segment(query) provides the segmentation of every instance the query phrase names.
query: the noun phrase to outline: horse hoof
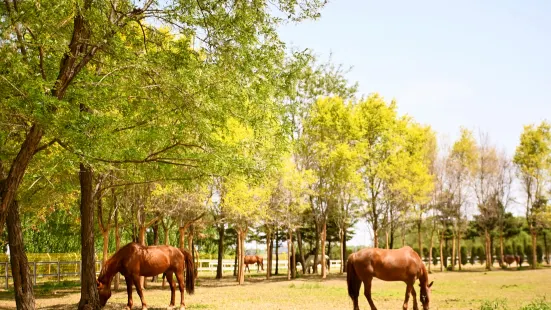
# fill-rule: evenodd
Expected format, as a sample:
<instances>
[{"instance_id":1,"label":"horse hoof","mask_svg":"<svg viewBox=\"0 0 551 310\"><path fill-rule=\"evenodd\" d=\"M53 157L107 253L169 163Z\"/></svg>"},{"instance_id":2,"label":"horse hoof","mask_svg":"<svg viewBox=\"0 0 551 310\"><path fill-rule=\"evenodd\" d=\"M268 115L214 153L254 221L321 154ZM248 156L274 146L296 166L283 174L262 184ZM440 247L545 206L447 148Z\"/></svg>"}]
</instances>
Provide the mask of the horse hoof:
<instances>
[{"instance_id":1,"label":"horse hoof","mask_svg":"<svg viewBox=\"0 0 551 310\"><path fill-rule=\"evenodd\" d=\"M180 309L181 310L185 310L185 306L181 306Z\"/></svg>"}]
</instances>

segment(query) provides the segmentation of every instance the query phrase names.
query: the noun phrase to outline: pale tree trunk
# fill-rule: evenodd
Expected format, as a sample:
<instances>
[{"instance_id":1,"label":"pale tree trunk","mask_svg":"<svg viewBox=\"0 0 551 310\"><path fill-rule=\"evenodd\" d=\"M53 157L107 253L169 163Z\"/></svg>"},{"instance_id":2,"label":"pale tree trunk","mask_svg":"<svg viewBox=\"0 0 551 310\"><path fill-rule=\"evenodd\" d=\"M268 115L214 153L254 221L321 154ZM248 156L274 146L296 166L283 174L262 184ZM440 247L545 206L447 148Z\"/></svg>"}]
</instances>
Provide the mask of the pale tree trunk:
<instances>
[{"instance_id":1,"label":"pale tree trunk","mask_svg":"<svg viewBox=\"0 0 551 310\"><path fill-rule=\"evenodd\" d=\"M452 237L452 249L451 266L451 270L455 270L456 254L456 237L455 232Z\"/></svg>"},{"instance_id":2,"label":"pale tree trunk","mask_svg":"<svg viewBox=\"0 0 551 310\"><path fill-rule=\"evenodd\" d=\"M444 231L443 229L440 235L439 233L440 239L439 245L440 251L440 270L442 273L443 269L443 262L444 258L443 251L444 233Z\"/></svg>"},{"instance_id":3,"label":"pale tree trunk","mask_svg":"<svg viewBox=\"0 0 551 310\"><path fill-rule=\"evenodd\" d=\"M422 235L421 231L422 225L422 221L421 216L418 220L417 224L418 240L418 245L419 255L422 261L423 261L423 256L422 239Z\"/></svg>"},{"instance_id":4,"label":"pale tree trunk","mask_svg":"<svg viewBox=\"0 0 551 310\"><path fill-rule=\"evenodd\" d=\"M179 227L178 232L179 230L179 247L180 249L184 249L185 247L185 231L187 228L187 226L183 227Z\"/></svg>"},{"instance_id":5,"label":"pale tree trunk","mask_svg":"<svg viewBox=\"0 0 551 310\"><path fill-rule=\"evenodd\" d=\"M324 280L327 276L326 260L325 256L326 244L326 237L327 231L326 222L325 219L322 225L321 245L321 265L322 270L321 271L321 276Z\"/></svg>"},{"instance_id":6,"label":"pale tree trunk","mask_svg":"<svg viewBox=\"0 0 551 310\"><path fill-rule=\"evenodd\" d=\"M431 268L432 264L434 240L434 229L431 230L430 241L429 255L428 266L428 272L431 273Z\"/></svg>"},{"instance_id":7,"label":"pale tree trunk","mask_svg":"<svg viewBox=\"0 0 551 310\"><path fill-rule=\"evenodd\" d=\"M145 238L146 228L143 224L144 223L140 223L139 232L139 237L138 241L141 245L146 246ZM140 277L140 284L143 289L147 288L147 280L145 277L141 276Z\"/></svg>"},{"instance_id":8,"label":"pale tree trunk","mask_svg":"<svg viewBox=\"0 0 551 310\"><path fill-rule=\"evenodd\" d=\"M458 270L461 271L462 269L461 252L461 246L460 248L461 240L461 233L462 232L458 231L457 242L457 253L459 254L458 257Z\"/></svg>"},{"instance_id":9,"label":"pale tree trunk","mask_svg":"<svg viewBox=\"0 0 551 310\"><path fill-rule=\"evenodd\" d=\"M193 225L190 225L188 235L188 240L187 238L188 244L188 248L191 252L193 249L193 233L194 235L193 229Z\"/></svg>"},{"instance_id":10,"label":"pale tree trunk","mask_svg":"<svg viewBox=\"0 0 551 310\"><path fill-rule=\"evenodd\" d=\"M276 262L275 271L275 275L279 275L279 228L276 227L275 234L275 253L276 257L275 262Z\"/></svg>"},{"instance_id":11,"label":"pale tree trunk","mask_svg":"<svg viewBox=\"0 0 551 310\"><path fill-rule=\"evenodd\" d=\"M81 297L78 306L79 310L100 310L99 297L97 289L95 268L94 245L94 220L93 195L93 173L91 167L85 166L82 162L80 165L80 175L81 197L80 205L81 227L81 240L82 244L81 249Z\"/></svg>"},{"instance_id":12,"label":"pale tree trunk","mask_svg":"<svg viewBox=\"0 0 551 310\"><path fill-rule=\"evenodd\" d=\"M115 252L117 252L120 248L120 234L118 220L118 209L115 209L114 219L115 231L115 248L116 246ZM114 288L115 290L119 290L120 280L120 275L121 274L117 273L114 279Z\"/></svg>"},{"instance_id":13,"label":"pale tree trunk","mask_svg":"<svg viewBox=\"0 0 551 310\"><path fill-rule=\"evenodd\" d=\"M239 260L238 273L238 281L239 285L245 284L244 283L244 262L245 244L246 230L238 230L238 234L239 248L239 255L238 262Z\"/></svg>"},{"instance_id":14,"label":"pale tree trunk","mask_svg":"<svg viewBox=\"0 0 551 310\"><path fill-rule=\"evenodd\" d=\"M485 228L485 233L484 231L485 236L485 240L486 260L486 270L490 271L492 266L492 254L490 242L490 236L487 228Z\"/></svg>"},{"instance_id":15,"label":"pale tree trunk","mask_svg":"<svg viewBox=\"0 0 551 310\"><path fill-rule=\"evenodd\" d=\"M26 310L35 309L35 300L33 292L33 281L29 271L29 266L26 254L25 255L24 247L21 224L19 216L19 208L17 200L13 200L8 210L7 220L8 238L10 253L10 260L14 285L15 301L17 309Z\"/></svg>"},{"instance_id":16,"label":"pale tree trunk","mask_svg":"<svg viewBox=\"0 0 551 310\"><path fill-rule=\"evenodd\" d=\"M389 238L389 232L387 228L385 231L386 248L386 249L390 249L389 244L390 239Z\"/></svg>"}]
</instances>

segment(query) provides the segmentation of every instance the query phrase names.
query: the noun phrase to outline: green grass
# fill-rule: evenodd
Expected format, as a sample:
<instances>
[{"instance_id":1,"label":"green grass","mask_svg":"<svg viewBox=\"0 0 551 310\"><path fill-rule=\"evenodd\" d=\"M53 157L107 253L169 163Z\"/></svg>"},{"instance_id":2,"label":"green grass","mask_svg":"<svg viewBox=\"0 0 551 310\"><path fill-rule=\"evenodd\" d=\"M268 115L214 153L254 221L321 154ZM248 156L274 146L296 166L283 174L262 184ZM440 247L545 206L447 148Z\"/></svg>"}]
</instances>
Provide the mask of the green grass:
<instances>
[{"instance_id":1,"label":"green grass","mask_svg":"<svg viewBox=\"0 0 551 310\"><path fill-rule=\"evenodd\" d=\"M330 275L329 279L321 281L317 276L306 275L297 280L287 281L285 275L277 276L268 281L259 274L246 275L246 283L240 287L231 276L219 281L212 279L213 276L200 278L194 295L185 294L186 309L347 309L352 309L352 304L347 292L345 276ZM549 295L551 284L551 268L536 270L498 270L490 272L475 271L455 272L436 272L430 275L430 280L434 282L431 298L431 309L530 310L551 310ZM43 286L37 292L37 307L44 309L57 310L74 309L79 299L79 287L73 287L74 283L68 286ZM379 309L394 309L401 308L405 292L405 284L400 282L386 282L374 279L372 293L375 304ZM159 283L152 283L144 293L150 309L166 309L170 298L170 290L160 288ZM115 292L105 309L122 309L128 300L123 286L121 291ZM14 309L13 291L0 293L0 309ZM370 309L361 289L360 309ZM134 308L139 310L141 303L134 289ZM180 300L180 293L176 292L176 300ZM410 309L414 306L410 298ZM416 289L419 294L418 285Z\"/></svg>"}]
</instances>

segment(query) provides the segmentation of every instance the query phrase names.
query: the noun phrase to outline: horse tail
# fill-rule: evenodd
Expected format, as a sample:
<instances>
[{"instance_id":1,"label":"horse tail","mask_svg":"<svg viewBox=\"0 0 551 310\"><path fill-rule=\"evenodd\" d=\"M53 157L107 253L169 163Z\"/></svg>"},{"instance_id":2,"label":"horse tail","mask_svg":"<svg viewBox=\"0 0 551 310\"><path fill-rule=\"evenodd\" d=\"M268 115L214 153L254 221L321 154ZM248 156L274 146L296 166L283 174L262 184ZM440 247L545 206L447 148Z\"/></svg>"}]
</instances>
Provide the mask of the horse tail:
<instances>
[{"instance_id":1,"label":"horse tail","mask_svg":"<svg viewBox=\"0 0 551 310\"><path fill-rule=\"evenodd\" d=\"M194 292L195 276L195 271L194 273L195 268L194 266L193 257L191 253L184 249L180 249L180 250L184 256L185 278L185 288L191 296Z\"/></svg>"},{"instance_id":2,"label":"horse tail","mask_svg":"<svg viewBox=\"0 0 551 310\"><path fill-rule=\"evenodd\" d=\"M353 264L352 255L354 254L351 254L348 259L347 264L346 262L347 274L347 281L348 293L350 297L354 300L355 300L359 297L359 293L361 285L361 281L357 274Z\"/></svg>"}]
</instances>

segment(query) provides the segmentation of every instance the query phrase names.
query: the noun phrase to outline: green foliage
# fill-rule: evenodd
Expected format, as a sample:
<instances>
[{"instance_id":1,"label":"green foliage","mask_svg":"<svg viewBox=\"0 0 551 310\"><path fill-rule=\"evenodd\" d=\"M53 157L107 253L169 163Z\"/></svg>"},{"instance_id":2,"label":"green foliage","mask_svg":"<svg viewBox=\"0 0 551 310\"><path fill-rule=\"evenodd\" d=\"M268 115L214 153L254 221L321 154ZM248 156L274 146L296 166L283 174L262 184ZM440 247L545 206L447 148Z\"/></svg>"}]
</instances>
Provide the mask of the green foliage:
<instances>
[{"instance_id":1,"label":"green foliage","mask_svg":"<svg viewBox=\"0 0 551 310\"><path fill-rule=\"evenodd\" d=\"M548 302L545 298L541 298L533 301L526 305L520 308L520 310L551 310L551 302Z\"/></svg>"},{"instance_id":2,"label":"green foliage","mask_svg":"<svg viewBox=\"0 0 551 310\"><path fill-rule=\"evenodd\" d=\"M479 260L481 265L484 265L485 261L486 261L486 257L485 248L482 246L478 246L477 251L477 257Z\"/></svg>"},{"instance_id":3,"label":"green foliage","mask_svg":"<svg viewBox=\"0 0 551 310\"><path fill-rule=\"evenodd\" d=\"M477 255L477 249L474 244L471 248L470 252L469 263L472 265L476 264L475 263L475 259Z\"/></svg>"},{"instance_id":4,"label":"green foliage","mask_svg":"<svg viewBox=\"0 0 551 310\"><path fill-rule=\"evenodd\" d=\"M533 264L533 256L532 245L528 243L527 242L524 246L524 252L527 258L527 262L531 265Z\"/></svg>"},{"instance_id":5,"label":"green foliage","mask_svg":"<svg viewBox=\"0 0 551 310\"><path fill-rule=\"evenodd\" d=\"M487 300L483 301L479 309L480 310L508 310L507 303L506 299L495 299L497 300L489 301Z\"/></svg>"},{"instance_id":6,"label":"green foliage","mask_svg":"<svg viewBox=\"0 0 551 310\"><path fill-rule=\"evenodd\" d=\"M537 257L537 261L540 265L543 261L543 249L542 245L538 244L536 248Z\"/></svg>"}]
</instances>

